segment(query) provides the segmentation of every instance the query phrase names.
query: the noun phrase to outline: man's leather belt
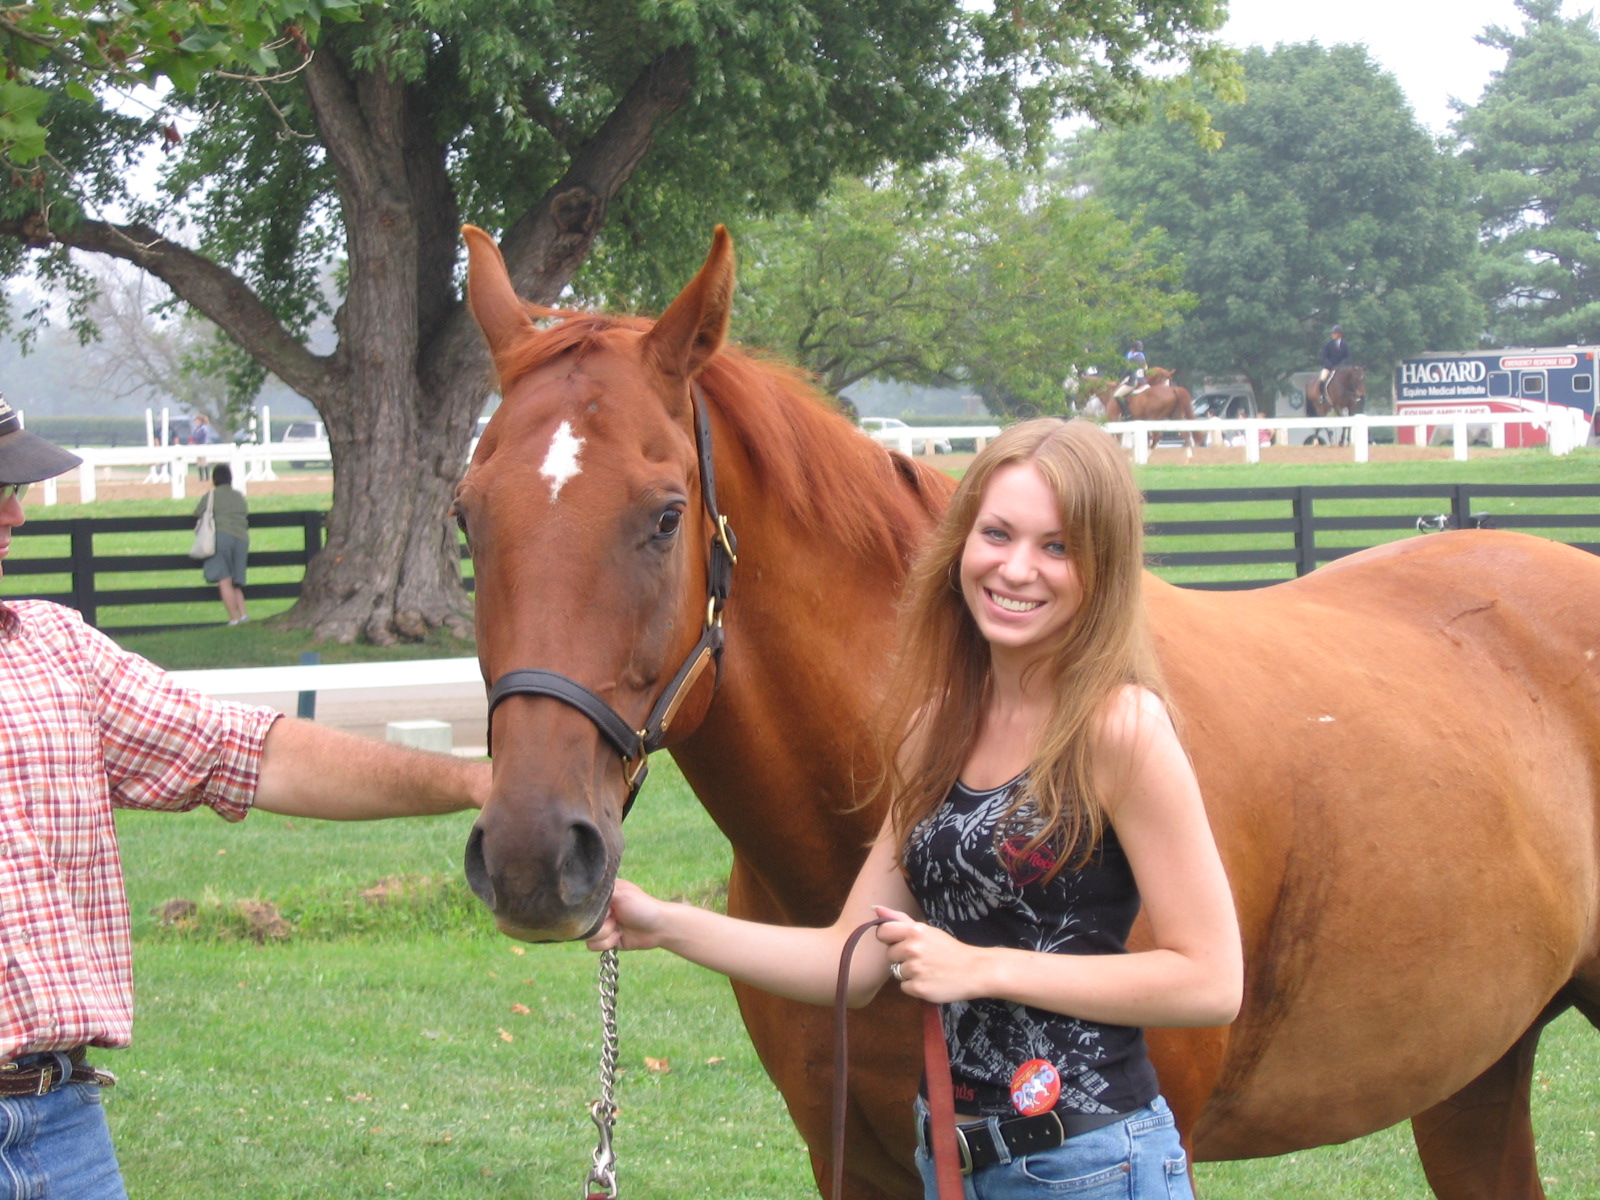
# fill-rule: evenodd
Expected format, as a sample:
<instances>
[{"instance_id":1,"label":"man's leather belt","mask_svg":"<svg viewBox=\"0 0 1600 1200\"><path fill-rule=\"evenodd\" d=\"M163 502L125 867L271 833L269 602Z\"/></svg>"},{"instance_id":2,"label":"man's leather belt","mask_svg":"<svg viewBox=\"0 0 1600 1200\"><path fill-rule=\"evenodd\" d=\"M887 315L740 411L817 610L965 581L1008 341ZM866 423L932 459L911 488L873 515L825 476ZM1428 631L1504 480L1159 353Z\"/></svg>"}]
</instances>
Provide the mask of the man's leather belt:
<instances>
[{"instance_id":1,"label":"man's leather belt","mask_svg":"<svg viewBox=\"0 0 1600 1200\"><path fill-rule=\"evenodd\" d=\"M964 1175L991 1165L1058 1147L1071 1138L1125 1119L1126 1113L1090 1114L1052 1111L1035 1116L1000 1120L994 1128L986 1120L956 1125L956 1139ZM926 1149L929 1143L928 1121L919 1122L918 1134L919 1144Z\"/></svg>"},{"instance_id":2,"label":"man's leather belt","mask_svg":"<svg viewBox=\"0 0 1600 1200\"><path fill-rule=\"evenodd\" d=\"M0 1065L0 1097L27 1095L44 1095L63 1083L93 1083L103 1087L113 1086L116 1078L110 1073L85 1064L85 1048L80 1046L67 1051L31 1053Z\"/></svg>"}]
</instances>

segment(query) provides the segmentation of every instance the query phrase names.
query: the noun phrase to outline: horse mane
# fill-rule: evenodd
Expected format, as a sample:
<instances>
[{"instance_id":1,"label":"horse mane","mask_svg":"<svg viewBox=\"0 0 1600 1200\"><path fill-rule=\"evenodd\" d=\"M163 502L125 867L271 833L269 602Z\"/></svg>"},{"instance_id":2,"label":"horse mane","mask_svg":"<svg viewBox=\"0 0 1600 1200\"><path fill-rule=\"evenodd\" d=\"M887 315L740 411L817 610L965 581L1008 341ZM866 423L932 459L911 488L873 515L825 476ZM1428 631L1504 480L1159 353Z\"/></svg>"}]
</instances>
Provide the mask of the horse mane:
<instances>
[{"instance_id":1,"label":"horse mane","mask_svg":"<svg viewBox=\"0 0 1600 1200\"><path fill-rule=\"evenodd\" d=\"M833 536L860 554L888 554L908 562L930 517L939 515L950 490L947 476L874 442L849 423L803 371L781 360L725 342L697 376L708 405L749 461L761 495L805 528ZM649 332L654 322L638 317L553 310L529 305L530 315L558 321L496 357L501 379L515 379L568 353L582 356L599 348L613 331Z\"/></svg>"}]
</instances>

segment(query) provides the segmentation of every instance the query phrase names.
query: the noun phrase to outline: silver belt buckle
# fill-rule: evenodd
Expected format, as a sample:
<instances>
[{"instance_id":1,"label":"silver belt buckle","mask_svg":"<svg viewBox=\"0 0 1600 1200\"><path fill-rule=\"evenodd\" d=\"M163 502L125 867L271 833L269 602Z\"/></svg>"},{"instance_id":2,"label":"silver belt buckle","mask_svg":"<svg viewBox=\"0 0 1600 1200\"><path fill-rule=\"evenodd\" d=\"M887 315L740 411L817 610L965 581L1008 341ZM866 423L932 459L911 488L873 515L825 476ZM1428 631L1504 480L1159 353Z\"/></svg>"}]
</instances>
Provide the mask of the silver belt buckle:
<instances>
[{"instance_id":1,"label":"silver belt buckle","mask_svg":"<svg viewBox=\"0 0 1600 1200\"><path fill-rule=\"evenodd\" d=\"M955 1124L954 1129L955 1139L959 1154L960 1166L960 1173L965 1176L971 1174L973 1170L973 1165L970 1148L963 1130L959 1124Z\"/></svg>"},{"instance_id":2,"label":"silver belt buckle","mask_svg":"<svg viewBox=\"0 0 1600 1200\"><path fill-rule=\"evenodd\" d=\"M970 1147L960 1123L956 1123L953 1127L960 1165L960 1174L969 1176L973 1170ZM933 1158L934 1152L932 1141L932 1115L916 1123L916 1130L918 1147Z\"/></svg>"},{"instance_id":3,"label":"silver belt buckle","mask_svg":"<svg viewBox=\"0 0 1600 1200\"><path fill-rule=\"evenodd\" d=\"M1068 1139L1064 1124L1061 1119L1059 1112L1055 1109L1051 1109L1049 1114L1053 1119L1057 1126L1059 1138L1057 1145L1063 1145Z\"/></svg>"}]
</instances>

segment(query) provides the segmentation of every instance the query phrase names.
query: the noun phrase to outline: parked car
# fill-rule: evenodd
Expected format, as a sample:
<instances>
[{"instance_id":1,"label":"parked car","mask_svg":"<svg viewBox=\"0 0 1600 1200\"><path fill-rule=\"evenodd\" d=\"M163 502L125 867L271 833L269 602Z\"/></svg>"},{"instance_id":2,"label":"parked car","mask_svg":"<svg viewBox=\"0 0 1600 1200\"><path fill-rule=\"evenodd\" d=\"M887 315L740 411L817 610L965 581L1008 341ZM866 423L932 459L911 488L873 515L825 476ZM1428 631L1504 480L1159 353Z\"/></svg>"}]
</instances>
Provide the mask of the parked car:
<instances>
[{"instance_id":1,"label":"parked car","mask_svg":"<svg viewBox=\"0 0 1600 1200\"><path fill-rule=\"evenodd\" d=\"M898 444L898 433L911 429L906 422L895 418L875 417L863 417L860 422L861 428L876 440L892 445ZM947 454L952 452L950 440L944 438L930 439L913 437L911 451L915 454L927 454L931 443L931 452ZM879 437L880 432L886 436Z\"/></svg>"},{"instance_id":2,"label":"parked car","mask_svg":"<svg viewBox=\"0 0 1600 1200\"><path fill-rule=\"evenodd\" d=\"M1204 389L1194 397L1194 407L1197 418L1215 416L1226 419L1252 419L1260 416L1253 391L1248 385L1226 385L1219 388Z\"/></svg>"},{"instance_id":3,"label":"parked car","mask_svg":"<svg viewBox=\"0 0 1600 1200\"><path fill-rule=\"evenodd\" d=\"M168 419L167 426L167 445L174 445L190 444L193 426L192 418L186 417L173 417ZM156 435L159 437L159 427Z\"/></svg>"},{"instance_id":4,"label":"parked car","mask_svg":"<svg viewBox=\"0 0 1600 1200\"><path fill-rule=\"evenodd\" d=\"M319 420L296 420L289 424L280 439L281 444L287 447L300 443L326 444L327 436L323 422ZM326 467L332 464L326 457L317 459L291 460L288 464L293 468Z\"/></svg>"},{"instance_id":5,"label":"parked car","mask_svg":"<svg viewBox=\"0 0 1600 1200\"><path fill-rule=\"evenodd\" d=\"M1251 419L1260 416L1252 388L1247 384L1226 384L1203 388L1193 396L1193 407L1196 418ZM1185 445L1182 435L1175 432L1165 432L1157 445L1163 447L1180 447Z\"/></svg>"}]
</instances>

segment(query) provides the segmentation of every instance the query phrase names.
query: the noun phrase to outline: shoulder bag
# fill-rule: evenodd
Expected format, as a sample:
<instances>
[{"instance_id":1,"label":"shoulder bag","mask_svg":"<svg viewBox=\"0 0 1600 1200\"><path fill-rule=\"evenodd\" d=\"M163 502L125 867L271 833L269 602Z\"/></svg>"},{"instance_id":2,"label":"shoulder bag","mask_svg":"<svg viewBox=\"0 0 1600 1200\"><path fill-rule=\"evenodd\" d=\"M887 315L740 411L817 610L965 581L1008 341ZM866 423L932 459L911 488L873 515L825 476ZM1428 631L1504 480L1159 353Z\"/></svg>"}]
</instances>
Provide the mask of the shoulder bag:
<instances>
[{"instance_id":1,"label":"shoulder bag","mask_svg":"<svg viewBox=\"0 0 1600 1200\"><path fill-rule=\"evenodd\" d=\"M216 538L213 511L214 489L207 496L196 523L193 542L188 552L189 557L193 559L208 559L216 553Z\"/></svg>"}]
</instances>

